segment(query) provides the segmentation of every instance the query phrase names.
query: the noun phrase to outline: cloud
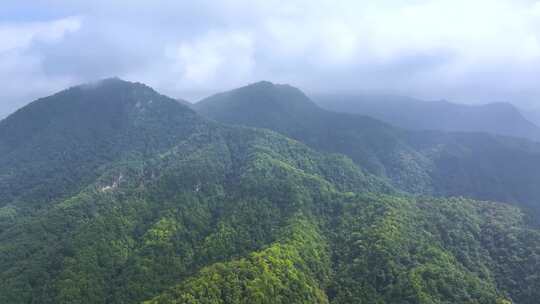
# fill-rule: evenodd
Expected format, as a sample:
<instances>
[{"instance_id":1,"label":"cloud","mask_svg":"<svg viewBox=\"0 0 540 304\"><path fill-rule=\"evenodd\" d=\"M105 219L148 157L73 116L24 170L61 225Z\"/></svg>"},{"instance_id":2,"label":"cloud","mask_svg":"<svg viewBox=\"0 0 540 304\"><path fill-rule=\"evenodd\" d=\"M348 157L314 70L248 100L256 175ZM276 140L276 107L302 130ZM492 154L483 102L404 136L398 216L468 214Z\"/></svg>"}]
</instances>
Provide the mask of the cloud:
<instances>
[{"instance_id":1,"label":"cloud","mask_svg":"<svg viewBox=\"0 0 540 304\"><path fill-rule=\"evenodd\" d=\"M76 17L69 17L46 22L6 23L0 24L0 80L2 87L0 94L0 118L4 115L27 102L29 98L34 98L41 93L49 93L51 89L58 89L71 83L69 75L59 75L54 77L44 74L41 67L42 57L38 54L34 55L29 53L34 44L53 44L60 43L66 35L77 32L81 26L81 19Z\"/></svg>"},{"instance_id":2,"label":"cloud","mask_svg":"<svg viewBox=\"0 0 540 304\"><path fill-rule=\"evenodd\" d=\"M224 88L231 85L235 85L241 82L249 81L255 64L253 39L249 33L237 32L223 32L213 31L191 41L180 42L177 46L171 47L165 51L171 61L173 72L178 77L174 77L178 87L186 89L201 87L205 87L210 83L215 85L221 83L220 88ZM186 88L186 85L191 86Z\"/></svg>"},{"instance_id":3,"label":"cloud","mask_svg":"<svg viewBox=\"0 0 540 304\"><path fill-rule=\"evenodd\" d=\"M296 85L310 92L327 91L383 90L433 99L448 98L466 102L501 100L531 102L540 98L537 76L540 72L540 1L518 0L412 0L406 1L388 0L366 1L340 0L299 0L283 2L270 0L172 1L113 1L98 0L90 2L56 0L32 9L17 2L10 3L10 16L24 15L25 22L13 21L0 25L0 81L16 80L26 86L11 85L10 94L1 93L0 98L18 100L56 90L60 86L114 75L147 83L170 95L184 97L194 91L210 93L263 79ZM2 107L13 111L14 105ZM60 17L53 12L62 12Z\"/></svg>"},{"instance_id":4,"label":"cloud","mask_svg":"<svg viewBox=\"0 0 540 304\"><path fill-rule=\"evenodd\" d=\"M74 17L69 17L47 22L36 22L0 24L0 38L2 42L0 45L0 53L4 53L10 51L25 49L29 47L32 42L36 42L38 41L48 43L58 42L61 39L68 33L76 32L80 28L81 24L80 18Z\"/></svg>"},{"instance_id":5,"label":"cloud","mask_svg":"<svg viewBox=\"0 0 540 304\"><path fill-rule=\"evenodd\" d=\"M310 74L329 80L323 89L332 89L336 84L350 90L359 89L388 89L429 98L455 98L465 101L511 100L519 92L533 89L534 76L540 72L540 40L537 11L538 2L520 1L457 1L383 1L381 5L371 5L360 2L335 7L322 5L314 8L315 12L303 11L308 19L301 22L309 25L308 30L290 25L288 35L293 36L305 35L314 37L304 49L295 51L312 59L308 64L318 67L318 72ZM323 87L325 82L314 80L310 86L315 89ZM329 28L340 26L337 34L325 35ZM530 99L538 98L540 94L537 87ZM286 45L288 39L283 39L276 44ZM345 77L351 77L359 80L356 84ZM342 53L331 48L341 49L347 51Z\"/></svg>"}]
</instances>

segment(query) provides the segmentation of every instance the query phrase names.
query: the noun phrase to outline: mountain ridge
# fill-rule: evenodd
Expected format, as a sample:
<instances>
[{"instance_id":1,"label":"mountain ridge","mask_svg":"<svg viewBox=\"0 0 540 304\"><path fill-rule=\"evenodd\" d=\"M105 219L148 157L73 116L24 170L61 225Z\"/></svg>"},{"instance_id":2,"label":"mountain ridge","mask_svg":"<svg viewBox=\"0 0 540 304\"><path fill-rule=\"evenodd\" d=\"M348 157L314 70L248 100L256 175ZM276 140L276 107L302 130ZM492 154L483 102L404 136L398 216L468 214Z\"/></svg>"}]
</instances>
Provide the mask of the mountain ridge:
<instances>
[{"instance_id":1,"label":"mountain ridge","mask_svg":"<svg viewBox=\"0 0 540 304\"><path fill-rule=\"evenodd\" d=\"M520 137L540 142L540 127L525 118L517 108L508 102L496 102L479 105L470 105L454 103L445 100L435 101L426 101L403 96L366 94L350 95L329 94L313 96L317 103L324 108L333 111L368 115L399 127L416 130L436 130L447 131L480 132L508 136Z\"/></svg>"},{"instance_id":2,"label":"mountain ridge","mask_svg":"<svg viewBox=\"0 0 540 304\"><path fill-rule=\"evenodd\" d=\"M300 142L271 130L224 124L204 118L173 100L123 81L120 90L75 91L81 93L44 100L78 106L76 113L87 113L85 103L106 105L126 97L127 110L109 113L113 122L120 120L125 127L113 141L105 120L66 119L42 130L42 141L16 147L11 159L18 169L36 177L34 181L14 176L0 177L8 189L19 182L22 195L0 208L0 303L96 303L330 303L334 304L361 303L507 303L511 299L518 303L533 304L539 298L540 270L540 230L529 224L523 211L507 204L456 198L415 197L396 191L383 180L370 174L346 156L317 151ZM62 179L50 182L52 172L64 167L70 168L55 176L78 181L75 187L62 191L55 201L33 192L32 181L41 184L47 190L57 187ZM26 147L39 147L42 158L33 159L39 166L24 162ZM78 132L77 125L96 128L94 133ZM107 157L87 158L99 150ZM108 156L110 145L117 149L115 157ZM80 146L80 151L64 151L71 146ZM24 206L28 212L11 212ZM67 105L53 113L65 113ZM80 170L76 168L89 163L94 164ZM13 125L31 123L26 119ZM29 195L33 204L24 201ZM382 142L379 149L389 148Z\"/></svg>"},{"instance_id":3,"label":"mountain ridge","mask_svg":"<svg viewBox=\"0 0 540 304\"><path fill-rule=\"evenodd\" d=\"M127 157L131 154L148 153L165 148L177 140L186 136L206 120L191 110L141 84L123 81L115 78L73 87L45 98L40 99L19 110L0 122L0 151L3 156L0 160L0 206L4 206L10 201L21 199L26 202L18 205L30 204L36 198L48 197L51 201L67 193L71 193L94 176L93 172L105 163ZM48 180L42 180L46 175Z\"/></svg>"},{"instance_id":4,"label":"mountain ridge","mask_svg":"<svg viewBox=\"0 0 540 304\"><path fill-rule=\"evenodd\" d=\"M271 87L265 82L265 90L256 91L251 87L246 87L208 97L193 106L200 113L220 122L268 128L298 140L315 149L349 156L361 167L373 174L387 179L399 189L415 194L445 196L464 196L484 200L491 200L515 203L532 209L540 216L540 206L536 203L540 197L540 191L534 190L534 184L540 181L540 175L535 167L540 160L540 145L520 139L472 132L418 131L398 128L364 115L328 111L317 106L304 94L296 94L290 97L278 86ZM270 101L276 106L259 108L260 100ZM303 106L286 107L288 100L293 100L295 105L303 101Z\"/></svg>"}]
</instances>

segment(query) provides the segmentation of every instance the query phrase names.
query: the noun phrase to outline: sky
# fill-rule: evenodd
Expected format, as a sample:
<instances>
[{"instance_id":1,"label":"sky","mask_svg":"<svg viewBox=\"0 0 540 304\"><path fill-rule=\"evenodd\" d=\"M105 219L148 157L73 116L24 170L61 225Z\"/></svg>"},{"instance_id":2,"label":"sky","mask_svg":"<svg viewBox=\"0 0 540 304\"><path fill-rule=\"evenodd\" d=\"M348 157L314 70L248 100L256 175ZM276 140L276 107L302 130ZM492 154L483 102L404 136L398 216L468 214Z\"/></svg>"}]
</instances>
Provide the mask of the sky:
<instances>
[{"instance_id":1,"label":"sky","mask_svg":"<svg viewBox=\"0 0 540 304\"><path fill-rule=\"evenodd\" d=\"M206 95L263 80L294 85L311 94L328 93L381 92L412 96L425 99L444 99L466 103L482 103L494 101L509 101L524 107L540 107L540 1L524 0L342 0L215 0L181 1L96 0L90 1L56 0L3 0L0 10L0 117L5 116L36 98L46 96L69 86L113 76L145 83L170 96L194 101Z\"/></svg>"}]
</instances>

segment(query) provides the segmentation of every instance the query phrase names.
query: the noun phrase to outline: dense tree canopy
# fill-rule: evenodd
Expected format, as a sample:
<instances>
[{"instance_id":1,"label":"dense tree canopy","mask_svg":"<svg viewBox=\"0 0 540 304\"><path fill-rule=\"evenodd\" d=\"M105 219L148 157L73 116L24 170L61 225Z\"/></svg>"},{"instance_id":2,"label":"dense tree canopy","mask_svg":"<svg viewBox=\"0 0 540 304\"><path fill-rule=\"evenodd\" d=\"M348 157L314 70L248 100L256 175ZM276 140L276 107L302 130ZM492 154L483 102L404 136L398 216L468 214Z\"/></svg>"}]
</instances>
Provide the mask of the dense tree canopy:
<instances>
[{"instance_id":1,"label":"dense tree canopy","mask_svg":"<svg viewBox=\"0 0 540 304\"><path fill-rule=\"evenodd\" d=\"M317 152L298 142L271 131L223 125L205 120L189 109L166 98L141 85L114 80L95 87L76 87L39 102L54 103L65 99L76 114L110 89L118 95L107 102L123 102L121 113L127 113L124 130L102 142L106 132L100 127L83 136L56 117L38 128L42 138L18 143L1 131L1 146L12 161L1 163L13 173L1 175L0 181L5 189L19 188L1 196L0 270L0 303L368 303L536 303L540 290L540 230L529 225L523 211L510 205L459 198L414 197L396 190L384 180L364 171L345 156ZM69 189L47 197L35 188L32 179L24 188L25 176L35 176L37 185L43 180ZM103 148L80 154L58 153L67 141ZM16 169L24 167L25 153L46 143L34 164L22 175ZM35 105L0 123L0 129L16 126ZM70 168L53 175L63 162ZM66 132L58 132L56 125L62 125ZM118 150L112 157L107 154L113 148ZM105 156L97 157L94 151L102 151Z\"/></svg>"},{"instance_id":2,"label":"dense tree canopy","mask_svg":"<svg viewBox=\"0 0 540 304\"><path fill-rule=\"evenodd\" d=\"M333 112L318 107L299 90L287 85L277 85L267 82L261 82L209 97L195 104L194 108L202 114L221 122L270 129L300 141L319 150L347 155L366 171L386 179L399 189L415 194L442 196L464 196L476 199L508 202L533 210L540 220L540 186L540 144L513 138L477 133L448 133L436 131L410 131L397 128L366 116Z\"/></svg>"}]
</instances>

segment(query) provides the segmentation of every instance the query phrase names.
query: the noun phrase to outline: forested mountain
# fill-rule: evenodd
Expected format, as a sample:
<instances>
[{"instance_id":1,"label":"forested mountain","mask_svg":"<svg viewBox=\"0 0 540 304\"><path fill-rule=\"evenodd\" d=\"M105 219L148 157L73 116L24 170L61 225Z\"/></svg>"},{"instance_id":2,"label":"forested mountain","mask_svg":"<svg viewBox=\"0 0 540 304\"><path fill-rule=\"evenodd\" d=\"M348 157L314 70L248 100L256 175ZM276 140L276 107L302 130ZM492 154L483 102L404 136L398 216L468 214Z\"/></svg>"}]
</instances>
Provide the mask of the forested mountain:
<instances>
[{"instance_id":1,"label":"forested mountain","mask_svg":"<svg viewBox=\"0 0 540 304\"><path fill-rule=\"evenodd\" d=\"M387 179L396 187L411 193L444 196L465 196L477 199L510 202L533 209L540 216L540 159L540 144L514 138L477 133L450 133L439 131L409 131L395 127L366 116L333 112L317 107L302 91L287 85L277 85L267 82L260 82L241 88L212 96L195 104L195 109L202 114L221 122L273 129L319 150L344 154L371 173Z\"/></svg>"},{"instance_id":2,"label":"forested mountain","mask_svg":"<svg viewBox=\"0 0 540 304\"><path fill-rule=\"evenodd\" d=\"M353 95L318 95L313 98L321 107L332 111L367 115L399 127L416 130L434 130L472 132L480 132L524 138L540 142L540 128L524 117L516 107L508 103L492 103L481 105L469 105L453 103L446 101L426 101L405 97L390 95L360 94Z\"/></svg>"},{"instance_id":3,"label":"forested mountain","mask_svg":"<svg viewBox=\"0 0 540 304\"><path fill-rule=\"evenodd\" d=\"M78 86L32 103L0 123L2 148L0 158L10 173L2 176L3 189L9 189L0 199L3 228L0 232L0 303L409 303L536 303L540 292L540 230L528 224L524 211L502 203L482 202L459 198L415 198L396 191L384 181L368 173L345 156L316 152L299 142L271 131L238 126L230 126L204 119L191 110L143 85L112 79L90 85ZM370 120L373 124L394 130L386 125ZM27 139L12 135L16 131Z\"/></svg>"},{"instance_id":4,"label":"forested mountain","mask_svg":"<svg viewBox=\"0 0 540 304\"><path fill-rule=\"evenodd\" d=\"M143 85L130 83L112 78L95 83L74 87L51 96L40 99L23 108L0 122L0 196L1 214L9 214L47 207L51 201L74 194L98 176L102 165L121 159L138 158L169 148L201 126L204 120L187 108Z\"/></svg>"}]
</instances>

